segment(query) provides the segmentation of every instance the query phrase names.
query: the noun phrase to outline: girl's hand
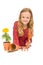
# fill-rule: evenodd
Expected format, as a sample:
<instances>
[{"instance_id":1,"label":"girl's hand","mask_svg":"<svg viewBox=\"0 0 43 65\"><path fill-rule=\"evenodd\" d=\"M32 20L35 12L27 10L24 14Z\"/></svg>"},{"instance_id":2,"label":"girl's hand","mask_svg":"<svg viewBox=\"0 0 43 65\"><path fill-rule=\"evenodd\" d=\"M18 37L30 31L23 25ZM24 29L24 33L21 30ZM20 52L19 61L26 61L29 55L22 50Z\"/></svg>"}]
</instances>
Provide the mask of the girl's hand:
<instances>
[{"instance_id":1,"label":"girl's hand","mask_svg":"<svg viewBox=\"0 0 43 65\"><path fill-rule=\"evenodd\" d=\"M28 49L31 45L30 41L26 42L26 48Z\"/></svg>"},{"instance_id":2,"label":"girl's hand","mask_svg":"<svg viewBox=\"0 0 43 65\"><path fill-rule=\"evenodd\" d=\"M16 49L14 50L19 50L20 48L20 46L18 45L16 45Z\"/></svg>"}]
</instances>

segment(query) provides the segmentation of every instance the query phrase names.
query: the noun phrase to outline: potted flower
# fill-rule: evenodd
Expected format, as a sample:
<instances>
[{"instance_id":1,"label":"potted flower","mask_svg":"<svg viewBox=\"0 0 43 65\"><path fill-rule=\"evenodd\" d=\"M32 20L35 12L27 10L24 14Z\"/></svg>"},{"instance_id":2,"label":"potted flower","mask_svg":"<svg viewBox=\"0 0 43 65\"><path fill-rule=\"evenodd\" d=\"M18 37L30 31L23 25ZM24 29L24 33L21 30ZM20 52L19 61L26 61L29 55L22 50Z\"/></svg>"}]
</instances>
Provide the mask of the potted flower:
<instances>
[{"instance_id":1,"label":"potted flower","mask_svg":"<svg viewBox=\"0 0 43 65\"><path fill-rule=\"evenodd\" d=\"M3 42L4 48L4 50L8 51L10 47L10 42L11 38L8 33L9 31L9 29L8 28L4 28L2 31L3 33L2 38L6 41Z\"/></svg>"}]
</instances>

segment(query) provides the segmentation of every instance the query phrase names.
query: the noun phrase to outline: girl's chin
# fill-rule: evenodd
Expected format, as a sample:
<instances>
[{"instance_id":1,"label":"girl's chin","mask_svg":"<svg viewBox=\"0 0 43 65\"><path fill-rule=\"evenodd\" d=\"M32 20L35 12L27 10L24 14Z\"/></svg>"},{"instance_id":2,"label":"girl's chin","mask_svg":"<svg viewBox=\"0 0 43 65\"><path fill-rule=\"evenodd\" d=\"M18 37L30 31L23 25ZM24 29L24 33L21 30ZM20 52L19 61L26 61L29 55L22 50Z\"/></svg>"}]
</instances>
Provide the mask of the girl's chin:
<instances>
[{"instance_id":1,"label":"girl's chin","mask_svg":"<svg viewBox=\"0 0 43 65\"><path fill-rule=\"evenodd\" d=\"M23 22L24 25L27 25L29 23L27 22Z\"/></svg>"}]
</instances>

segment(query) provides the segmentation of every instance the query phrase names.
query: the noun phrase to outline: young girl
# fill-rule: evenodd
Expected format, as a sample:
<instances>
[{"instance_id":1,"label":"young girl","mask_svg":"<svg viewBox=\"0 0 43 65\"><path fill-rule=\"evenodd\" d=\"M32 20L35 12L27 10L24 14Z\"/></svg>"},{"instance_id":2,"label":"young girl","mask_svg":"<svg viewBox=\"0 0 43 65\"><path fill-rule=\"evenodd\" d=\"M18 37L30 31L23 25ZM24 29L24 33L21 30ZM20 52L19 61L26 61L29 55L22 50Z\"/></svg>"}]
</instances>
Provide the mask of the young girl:
<instances>
[{"instance_id":1,"label":"young girl","mask_svg":"<svg viewBox=\"0 0 43 65\"><path fill-rule=\"evenodd\" d=\"M33 17L32 12L29 8L26 8L22 9L19 16L19 20L14 23L13 30L13 44L17 45L16 46L16 50L18 50L20 48L24 49L28 49L30 46L32 41L33 31Z\"/></svg>"}]
</instances>

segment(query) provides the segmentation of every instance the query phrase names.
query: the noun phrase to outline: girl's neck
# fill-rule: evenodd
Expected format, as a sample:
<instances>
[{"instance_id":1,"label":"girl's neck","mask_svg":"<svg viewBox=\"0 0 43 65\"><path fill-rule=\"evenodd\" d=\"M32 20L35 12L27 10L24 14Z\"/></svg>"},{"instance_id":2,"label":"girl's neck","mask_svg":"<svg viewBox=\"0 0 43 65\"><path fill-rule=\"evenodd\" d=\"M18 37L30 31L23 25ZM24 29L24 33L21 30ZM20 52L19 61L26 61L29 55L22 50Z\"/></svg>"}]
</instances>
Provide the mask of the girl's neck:
<instances>
[{"instance_id":1,"label":"girl's neck","mask_svg":"<svg viewBox=\"0 0 43 65\"><path fill-rule=\"evenodd\" d=\"M23 29L26 29L27 27L27 25L23 25Z\"/></svg>"}]
</instances>

